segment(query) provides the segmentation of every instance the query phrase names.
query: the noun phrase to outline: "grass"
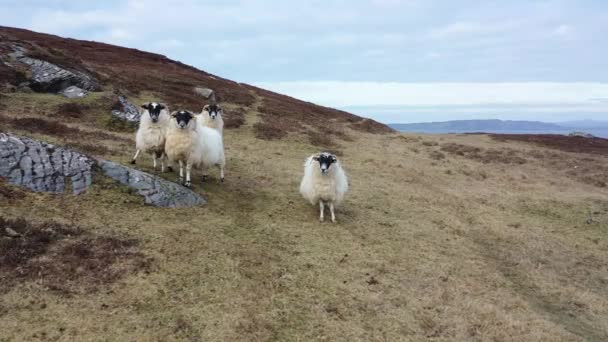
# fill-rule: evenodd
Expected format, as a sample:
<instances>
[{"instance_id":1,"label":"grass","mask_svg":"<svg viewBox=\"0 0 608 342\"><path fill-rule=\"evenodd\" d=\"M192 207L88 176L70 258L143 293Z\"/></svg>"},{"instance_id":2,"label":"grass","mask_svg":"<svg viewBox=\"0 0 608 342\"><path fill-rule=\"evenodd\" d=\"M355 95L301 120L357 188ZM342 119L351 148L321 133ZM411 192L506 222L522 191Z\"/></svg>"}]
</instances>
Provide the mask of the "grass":
<instances>
[{"instance_id":1,"label":"grass","mask_svg":"<svg viewBox=\"0 0 608 342\"><path fill-rule=\"evenodd\" d=\"M227 181L221 184L216 173L204 184L196 173L193 188L209 198L208 206L188 209L160 209L142 205L141 199L108 182L100 182L82 196L23 193L18 200L0 201L0 210L8 220L36 214L36 222L55 222L81 228L87 234L109 238L136 237L139 251L149 263L146 273L130 267L115 279L90 286L89 276L69 282L69 294L48 289L44 280L23 279L0 296L1 340L103 339L110 335L119 340L293 341L312 340L348 341L441 340L483 341L490 340L605 340L608 335L607 257L608 201L606 190L556 170L564 160L585 159L587 163L606 163L605 157L551 150L519 143L499 142L485 136L418 136L397 134L377 135L344 130L353 141L341 143L341 158L350 178L351 192L337 214L339 224L317 223L317 209L300 198L297 189L304 158L316 150L308 135L291 134L276 142L256 138L257 111L244 112L245 125L226 131ZM131 149L107 143L111 159L127 165ZM485 158L487 150L525 158L527 163L503 163L492 156ZM69 264L57 252L42 260L60 269ZM446 143L467 146L462 155L445 150ZM152 172L150 162L144 159L137 167ZM130 256L115 265L135 265ZM75 128L90 129L86 123L74 122ZM467 158L472 152L482 157ZM172 181L174 174L163 174Z\"/></svg>"}]
</instances>

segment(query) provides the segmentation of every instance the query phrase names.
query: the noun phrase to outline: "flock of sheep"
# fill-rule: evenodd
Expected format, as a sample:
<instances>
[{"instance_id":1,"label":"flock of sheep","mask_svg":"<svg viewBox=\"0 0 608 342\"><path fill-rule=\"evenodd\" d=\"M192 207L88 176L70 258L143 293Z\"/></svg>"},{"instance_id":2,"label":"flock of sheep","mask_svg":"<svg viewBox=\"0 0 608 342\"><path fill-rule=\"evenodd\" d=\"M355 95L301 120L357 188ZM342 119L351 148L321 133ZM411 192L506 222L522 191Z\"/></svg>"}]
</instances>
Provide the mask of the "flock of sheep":
<instances>
[{"instance_id":1,"label":"flock of sheep","mask_svg":"<svg viewBox=\"0 0 608 342\"><path fill-rule=\"evenodd\" d=\"M173 171L172 166L179 163L179 182L187 187L191 187L191 171L193 167L202 170L204 182L208 176L208 169L213 166L217 166L220 171L220 180L224 181L225 156L223 141L223 127L222 108L214 103L205 106L201 112L196 114L187 110L181 110L170 113L166 104L152 102L141 105L143 110L138 130L136 134L136 152L131 162L134 165L141 152L152 154L153 164L155 170L159 159L161 166L161 172L165 172L165 161L169 171ZM337 157L330 153L324 152L312 155L306 159L304 166L304 175L301 182L300 191L301 195L313 205L319 204L320 214L319 221L324 221L325 205L329 207L332 222L336 222L334 208L341 203L348 189L348 183L346 175Z\"/></svg>"}]
</instances>

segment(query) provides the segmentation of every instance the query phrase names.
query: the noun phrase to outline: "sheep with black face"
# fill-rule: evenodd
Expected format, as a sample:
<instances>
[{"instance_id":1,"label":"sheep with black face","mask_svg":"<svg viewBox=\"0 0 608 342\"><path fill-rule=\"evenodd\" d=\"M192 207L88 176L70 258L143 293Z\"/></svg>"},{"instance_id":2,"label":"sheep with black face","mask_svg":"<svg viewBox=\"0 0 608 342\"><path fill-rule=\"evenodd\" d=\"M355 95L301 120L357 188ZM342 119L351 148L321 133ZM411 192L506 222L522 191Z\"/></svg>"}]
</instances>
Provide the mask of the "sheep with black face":
<instances>
[{"instance_id":1,"label":"sheep with black face","mask_svg":"<svg viewBox=\"0 0 608 342\"><path fill-rule=\"evenodd\" d=\"M141 116L138 130L136 134L136 152L130 164L135 164L137 159L141 152L152 154L154 169L157 167L157 159L161 159L161 171L164 172L164 159L165 137L169 123L169 114L167 106L161 103L151 102L142 105L143 111Z\"/></svg>"},{"instance_id":2,"label":"sheep with black face","mask_svg":"<svg viewBox=\"0 0 608 342\"><path fill-rule=\"evenodd\" d=\"M165 151L170 163L179 163L180 168L179 181L187 187L191 187L191 171L192 165L200 163L200 158L197 154L199 137L196 127L196 121L192 112L185 110L176 111L171 114L171 121L166 136ZM184 183L184 165L186 170L186 177Z\"/></svg>"},{"instance_id":3,"label":"sheep with black face","mask_svg":"<svg viewBox=\"0 0 608 342\"><path fill-rule=\"evenodd\" d=\"M224 124L222 116L223 110L218 104L213 103L211 104L205 105L201 113L202 121L202 125L211 128L216 129L219 133L223 135L223 130Z\"/></svg>"},{"instance_id":4,"label":"sheep with black face","mask_svg":"<svg viewBox=\"0 0 608 342\"><path fill-rule=\"evenodd\" d=\"M335 155L327 152L317 154L313 155L306 159L304 166L304 174L300 186L300 194L313 205L319 204L320 210L320 221L324 222L324 216L325 204L329 205L332 222L336 222L334 208L342 202L348 189L348 180L340 162Z\"/></svg>"}]
</instances>

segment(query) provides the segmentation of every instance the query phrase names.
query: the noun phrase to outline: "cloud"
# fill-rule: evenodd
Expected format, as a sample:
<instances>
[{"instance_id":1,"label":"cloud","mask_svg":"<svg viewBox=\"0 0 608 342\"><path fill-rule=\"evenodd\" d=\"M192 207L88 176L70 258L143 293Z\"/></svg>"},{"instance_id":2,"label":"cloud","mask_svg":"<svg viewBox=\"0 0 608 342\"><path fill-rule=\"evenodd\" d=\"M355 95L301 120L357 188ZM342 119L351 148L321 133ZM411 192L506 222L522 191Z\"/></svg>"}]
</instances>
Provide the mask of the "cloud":
<instances>
[{"instance_id":1,"label":"cloud","mask_svg":"<svg viewBox=\"0 0 608 342\"><path fill-rule=\"evenodd\" d=\"M512 105L516 104L527 105L543 105L547 104L562 105L589 105L593 103L590 99L595 99L608 97L608 83L564 83L542 82L502 83L407 83L385 82L354 82L326 81L304 82L262 82L255 85L306 100L330 106L340 106L403 105L413 106L462 105Z\"/></svg>"}]
</instances>

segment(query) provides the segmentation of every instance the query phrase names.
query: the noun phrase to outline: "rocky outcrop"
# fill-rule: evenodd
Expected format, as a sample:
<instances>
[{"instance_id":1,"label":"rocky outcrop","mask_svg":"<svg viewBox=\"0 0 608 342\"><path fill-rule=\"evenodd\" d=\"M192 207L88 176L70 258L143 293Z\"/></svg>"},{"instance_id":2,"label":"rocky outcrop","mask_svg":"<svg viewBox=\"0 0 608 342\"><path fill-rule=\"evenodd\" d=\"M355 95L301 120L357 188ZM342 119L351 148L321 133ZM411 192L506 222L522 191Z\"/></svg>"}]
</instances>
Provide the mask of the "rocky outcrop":
<instances>
[{"instance_id":1,"label":"rocky outcrop","mask_svg":"<svg viewBox=\"0 0 608 342\"><path fill-rule=\"evenodd\" d=\"M79 153L27 138L0 133L0 176L6 178L10 183L21 186L37 192L63 193L71 184L71 189L74 194L79 194L85 191L92 183L92 170L93 160Z\"/></svg>"},{"instance_id":2,"label":"rocky outcrop","mask_svg":"<svg viewBox=\"0 0 608 342\"><path fill-rule=\"evenodd\" d=\"M97 81L91 76L82 72L66 70L52 63L41 60L28 57L22 57L17 60L21 63L28 65L32 76L29 82L29 87L35 91L40 92L49 92L56 93L71 86L76 86L82 89L93 91L99 91L100 87Z\"/></svg>"},{"instance_id":3,"label":"rocky outcrop","mask_svg":"<svg viewBox=\"0 0 608 342\"><path fill-rule=\"evenodd\" d=\"M141 115L140 111L135 105L128 101L126 97L119 95L118 97L118 101L115 107L112 111L112 115L116 118L122 120L134 123L138 123L140 119Z\"/></svg>"},{"instance_id":4,"label":"rocky outcrop","mask_svg":"<svg viewBox=\"0 0 608 342\"><path fill-rule=\"evenodd\" d=\"M107 176L137 191L139 195L143 196L146 204L149 204L162 207L190 207L207 203L201 196L182 186L165 180L141 171L126 167L116 163L104 160L98 160L98 164Z\"/></svg>"},{"instance_id":5,"label":"rocky outcrop","mask_svg":"<svg viewBox=\"0 0 608 342\"><path fill-rule=\"evenodd\" d=\"M37 92L45 92L58 93L67 88L73 86L89 91L97 91L101 90L99 83L95 78L85 72L68 70L64 68L44 60L33 58L26 56L27 51L24 47L17 45L11 45L12 53L7 54L13 62L6 64L10 66L17 63L27 66L30 71L31 76L27 83L27 86Z\"/></svg>"},{"instance_id":6,"label":"rocky outcrop","mask_svg":"<svg viewBox=\"0 0 608 342\"><path fill-rule=\"evenodd\" d=\"M205 204L205 199L191 190L153 175L101 159L94 159L74 151L28 138L15 136L8 134L0 133L0 177L5 178L9 183L24 187L36 192L62 193L71 189L74 194L80 194L86 191L93 183L96 170L117 181L133 189L144 198L146 204L162 207L187 207Z\"/></svg>"}]
</instances>

